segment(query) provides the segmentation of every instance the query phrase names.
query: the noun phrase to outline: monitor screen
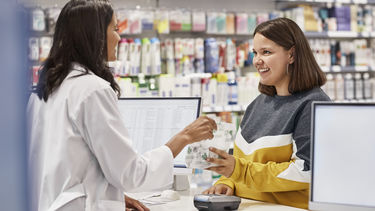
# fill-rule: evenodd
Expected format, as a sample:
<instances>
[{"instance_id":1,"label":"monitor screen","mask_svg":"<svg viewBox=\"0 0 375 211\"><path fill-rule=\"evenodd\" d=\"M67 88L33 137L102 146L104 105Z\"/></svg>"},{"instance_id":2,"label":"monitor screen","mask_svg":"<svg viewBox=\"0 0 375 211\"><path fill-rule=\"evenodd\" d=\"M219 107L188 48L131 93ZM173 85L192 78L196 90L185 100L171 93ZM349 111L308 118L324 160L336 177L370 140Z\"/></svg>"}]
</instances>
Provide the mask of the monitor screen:
<instances>
[{"instance_id":1,"label":"monitor screen","mask_svg":"<svg viewBox=\"0 0 375 211\"><path fill-rule=\"evenodd\" d=\"M375 167L375 104L365 103L314 103L313 107L312 136L312 178L310 200L310 204L321 205L327 209L334 210L324 205L334 205L352 207L364 207L367 209L375 210ZM316 206L309 209L318 210L326 210Z\"/></svg>"},{"instance_id":2,"label":"monitor screen","mask_svg":"<svg viewBox=\"0 0 375 211\"><path fill-rule=\"evenodd\" d=\"M170 139L198 117L200 113L201 98L197 97L193 97L189 98L120 98L118 102L119 109L122 115L126 127L133 142L133 146L140 154L163 145L169 141ZM175 166L180 165L184 166L185 164L186 146L179 155L174 159Z\"/></svg>"}]
</instances>

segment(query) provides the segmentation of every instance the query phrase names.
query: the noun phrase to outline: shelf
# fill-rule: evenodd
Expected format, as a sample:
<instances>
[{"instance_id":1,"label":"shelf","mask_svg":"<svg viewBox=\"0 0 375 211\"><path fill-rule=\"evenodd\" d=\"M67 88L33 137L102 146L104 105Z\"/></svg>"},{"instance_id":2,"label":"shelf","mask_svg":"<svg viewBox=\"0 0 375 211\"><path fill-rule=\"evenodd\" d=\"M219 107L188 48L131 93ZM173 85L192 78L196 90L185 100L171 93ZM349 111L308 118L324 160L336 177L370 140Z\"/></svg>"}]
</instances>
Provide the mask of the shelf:
<instances>
[{"instance_id":1,"label":"shelf","mask_svg":"<svg viewBox=\"0 0 375 211\"><path fill-rule=\"evenodd\" d=\"M356 100L358 99L353 99L351 100L334 100L334 102L345 103L351 102L352 103L375 103L375 99L364 99Z\"/></svg>"},{"instance_id":2,"label":"shelf","mask_svg":"<svg viewBox=\"0 0 375 211\"><path fill-rule=\"evenodd\" d=\"M146 38L157 37L162 39L171 38L203 38L203 39L215 37L216 38L229 38L241 40L247 40L253 37L253 35L251 34L213 34L204 32L184 31L173 31L169 33L165 34L158 33L155 31L146 31L139 34L121 34L119 35L123 38L141 38L139 39Z\"/></svg>"},{"instance_id":3,"label":"shelf","mask_svg":"<svg viewBox=\"0 0 375 211\"><path fill-rule=\"evenodd\" d=\"M40 37L44 36L53 37L53 33L52 33L45 31L29 31L28 33L30 37Z\"/></svg>"},{"instance_id":4,"label":"shelf","mask_svg":"<svg viewBox=\"0 0 375 211\"><path fill-rule=\"evenodd\" d=\"M360 32L362 33L347 31L339 31L321 32L314 32L308 31L304 33L307 38L352 38L350 39L357 38L375 38L375 32Z\"/></svg>"},{"instance_id":5,"label":"shelf","mask_svg":"<svg viewBox=\"0 0 375 211\"><path fill-rule=\"evenodd\" d=\"M207 38L213 37L222 38L233 38L241 40L246 40L251 38L254 36L251 34L210 34L205 32L183 31L173 31L167 34L160 34L155 31L148 30L138 34L119 34L123 38L140 38L140 39L144 38L157 37L165 39L166 38L198 38L196 37ZM307 38L348 38L352 39L357 38L375 38L375 32L360 32L362 33L347 31L338 31L320 32L306 31L304 33ZM30 37L39 37L46 36L53 37L53 34L48 32L43 31L37 32L39 31L30 31L29 33ZM374 0L374 4L375 4L375 0Z\"/></svg>"},{"instance_id":6,"label":"shelf","mask_svg":"<svg viewBox=\"0 0 375 211\"><path fill-rule=\"evenodd\" d=\"M276 0L276 3L295 3L299 4L304 3L306 4L311 3L333 3L350 4L375 4L375 0L304 0L306 1L298 0Z\"/></svg>"},{"instance_id":7,"label":"shelf","mask_svg":"<svg viewBox=\"0 0 375 211\"><path fill-rule=\"evenodd\" d=\"M326 72L327 73L368 73L375 72L374 68L368 67L370 66L353 66L343 67L336 65L335 66L329 67L321 67L322 71Z\"/></svg>"},{"instance_id":8,"label":"shelf","mask_svg":"<svg viewBox=\"0 0 375 211\"><path fill-rule=\"evenodd\" d=\"M28 63L30 66L41 66L42 64L42 62L38 60L39 61L34 60L30 60L29 58Z\"/></svg>"},{"instance_id":9,"label":"shelf","mask_svg":"<svg viewBox=\"0 0 375 211\"><path fill-rule=\"evenodd\" d=\"M225 106L221 106L203 107L202 112L205 113L223 112L244 112L246 110L247 106L248 105L227 105Z\"/></svg>"},{"instance_id":10,"label":"shelf","mask_svg":"<svg viewBox=\"0 0 375 211\"><path fill-rule=\"evenodd\" d=\"M197 78L211 78L213 74L211 73L192 73L185 75L181 75L182 77ZM169 74L158 74L156 75L143 75L147 78L157 77L164 76L169 76ZM115 76L117 77L124 78L138 78L138 75L128 75L124 76L120 75ZM181 76L177 76L173 75L173 77L179 77Z\"/></svg>"}]
</instances>

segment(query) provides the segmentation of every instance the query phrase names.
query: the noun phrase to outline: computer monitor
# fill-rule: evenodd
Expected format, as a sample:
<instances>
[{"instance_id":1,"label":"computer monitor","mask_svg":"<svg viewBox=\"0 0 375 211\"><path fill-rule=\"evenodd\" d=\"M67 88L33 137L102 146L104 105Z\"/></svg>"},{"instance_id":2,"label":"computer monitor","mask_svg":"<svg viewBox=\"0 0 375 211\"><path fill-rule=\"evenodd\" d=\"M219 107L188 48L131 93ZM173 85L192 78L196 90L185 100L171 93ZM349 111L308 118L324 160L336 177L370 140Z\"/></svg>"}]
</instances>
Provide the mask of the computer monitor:
<instances>
[{"instance_id":1,"label":"computer monitor","mask_svg":"<svg viewBox=\"0 0 375 211\"><path fill-rule=\"evenodd\" d=\"M133 142L133 146L140 154L163 145L168 142L171 138L195 120L200 114L201 97L180 97L178 98L120 98L118 102L118 106L131 139ZM186 146L174 160L175 167L183 167L187 166L185 162Z\"/></svg>"},{"instance_id":2,"label":"computer monitor","mask_svg":"<svg viewBox=\"0 0 375 211\"><path fill-rule=\"evenodd\" d=\"M375 210L375 113L375 103L346 103L314 102L312 108L312 147L311 161L312 179L310 189L309 210L338 210L342 211L349 210Z\"/></svg>"}]
</instances>

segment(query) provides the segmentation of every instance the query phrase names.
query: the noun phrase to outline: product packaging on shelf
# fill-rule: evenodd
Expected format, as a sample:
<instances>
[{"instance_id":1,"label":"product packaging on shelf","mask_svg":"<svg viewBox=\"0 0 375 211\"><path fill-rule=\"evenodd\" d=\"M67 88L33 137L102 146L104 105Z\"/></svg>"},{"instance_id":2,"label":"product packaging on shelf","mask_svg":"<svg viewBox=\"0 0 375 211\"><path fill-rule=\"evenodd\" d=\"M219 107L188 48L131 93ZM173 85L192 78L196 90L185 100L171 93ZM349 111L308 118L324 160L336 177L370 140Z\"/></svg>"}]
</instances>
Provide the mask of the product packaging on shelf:
<instances>
[{"instance_id":1,"label":"product packaging on shelf","mask_svg":"<svg viewBox=\"0 0 375 211\"><path fill-rule=\"evenodd\" d=\"M337 74L335 78L336 90L336 100L341 101L345 99L345 95L344 88L345 90L344 79L342 75L342 74Z\"/></svg>"},{"instance_id":2,"label":"product packaging on shelf","mask_svg":"<svg viewBox=\"0 0 375 211\"><path fill-rule=\"evenodd\" d=\"M209 34L216 34L218 33L217 24L217 13L215 12L209 12L205 15L207 15L207 27L206 32Z\"/></svg>"},{"instance_id":3,"label":"product packaging on shelf","mask_svg":"<svg viewBox=\"0 0 375 211\"><path fill-rule=\"evenodd\" d=\"M227 33L226 30L227 25L226 20L226 13L222 12L218 13L217 14L216 22L217 26L217 34L225 34Z\"/></svg>"},{"instance_id":4,"label":"product packaging on shelf","mask_svg":"<svg viewBox=\"0 0 375 211\"><path fill-rule=\"evenodd\" d=\"M141 72L145 75L151 75L151 44L149 39L147 38L143 38L142 40L141 57Z\"/></svg>"},{"instance_id":5,"label":"product packaging on shelf","mask_svg":"<svg viewBox=\"0 0 375 211\"><path fill-rule=\"evenodd\" d=\"M31 22L32 21L31 25L31 29L34 31L46 31L45 13L44 12L41 8L36 8L31 11L32 20L31 18Z\"/></svg>"},{"instance_id":6,"label":"product packaging on shelf","mask_svg":"<svg viewBox=\"0 0 375 211\"><path fill-rule=\"evenodd\" d=\"M226 34L234 34L235 30L235 15L232 13L227 13L226 16Z\"/></svg>"},{"instance_id":7,"label":"product packaging on shelf","mask_svg":"<svg viewBox=\"0 0 375 211\"><path fill-rule=\"evenodd\" d=\"M367 99L372 99L374 94L372 90L372 88L373 84L371 83L370 76L368 73L366 73L363 75L364 91L364 98Z\"/></svg>"},{"instance_id":8,"label":"product packaging on shelf","mask_svg":"<svg viewBox=\"0 0 375 211\"><path fill-rule=\"evenodd\" d=\"M154 28L154 11L152 10L144 10L146 11L142 11L142 17L141 21L142 25L142 30L153 30Z\"/></svg>"},{"instance_id":9,"label":"product packaging on shelf","mask_svg":"<svg viewBox=\"0 0 375 211\"><path fill-rule=\"evenodd\" d=\"M173 75L165 74L167 75L160 75L159 80L159 96L162 97L174 97L175 95L176 90L175 89L175 78L171 76Z\"/></svg>"},{"instance_id":10,"label":"product packaging on shelf","mask_svg":"<svg viewBox=\"0 0 375 211\"><path fill-rule=\"evenodd\" d=\"M118 9L116 13L118 22L119 34L128 34L130 33L129 24L129 15L127 10L123 9Z\"/></svg>"},{"instance_id":11,"label":"product packaging on shelf","mask_svg":"<svg viewBox=\"0 0 375 211\"><path fill-rule=\"evenodd\" d=\"M247 25L248 23L247 29L249 34L253 34L254 31L256 27L257 23L257 19L255 14L249 14L248 16L248 20Z\"/></svg>"},{"instance_id":12,"label":"product packaging on shelf","mask_svg":"<svg viewBox=\"0 0 375 211\"><path fill-rule=\"evenodd\" d=\"M231 105L237 105L238 103L238 85L235 77L235 73L233 72L229 72L227 73L228 77L228 104Z\"/></svg>"},{"instance_id":13,"label":"product packaging on shelf","mask_svg":"<svg viewBox=\"0 0 375 211\"><path fill-rule=\"evenodd\" d=\"M122 78L118 77L117 80L117 82L121 90L121 97L136 97L137 95L137 85L133 84L130 78Z\"/></svg>"},{"instance_id":14,"label":"product packaging on shelf","mask_svg":"<svg viewBox=\"0 0 375 211\"><path fill-rule=\"evenodd\" d=\"M182 11L180 10L171 10L173 11L169 11L169 21L170 31L181 31L182 29Z\"/></svg>"},{"instance_id":15,"label":"product packaging on shelf","mask_svg":"<svg viewBox=\"0 0 375 211\"><path fill-rule=\"evenodd\" d=\"M219 67L219 48L216 39L212 38L209 38L205 40L205 72L211 73L215 73L218 71Z\"/></svg>"},{"instance_id":16,"label":"product packaging on shelf","mask_svg":"<svg viewBox=\"0 0 375 211\"><path fill-rule=\"evenodd\" d=\"M161 74L161 64L160 47L160 42L158 38L152 38L151 41L151 74L153 75L157 75Z\"/></svg>"},{"instance_id":17,"label":"product packaging on shelf","mask_svg":"<svg viewBox=\"0 0 375 211\"><path fill-rule=\"evenodd\" d=\"M35 86L37 85L39 78L39 74L40 66L33 66L32 69L32 85Z\"/></svg>"},{"instance_id":18,"label":"product packaging on shelf","mask_svg":"<svg viewBox=\"0 0 375 211\"><path fill-rule=\"evenodd\" d=\"M118 60L120 61L121 65L118 73L117 74L117 75L122 76L126 76L130 74L130 70L129 51L129 44L125 38L124 38L120 40L118 48Z\"/></svg>"},{"instance_id":19,"label":"product packaging on shelf","mask_svg":"<svg viewBox=\"0 0 375 211\"><path fill-rule=\"evenodd\" d=\"M236 16L236 33L239 34L248 34L248 14L244 13L237 13Z\"/></svg>"},{"instance_id":20,"label":"product packaging on shelf","mask_svg":"<svg viewBox=\"0 0 375 211\"><path fill-rule=\"evenodd\" d=\"M49 33L53 33L55 32L55 28L58 17L61 11L61 9L56 7L51 7L53 8L48 8L46 11L47 26L47 30Z\"/></svg>"},{"instance_id":21,"label":"product packaging on shelf","mask_svg":"<svg viewBox=\"0 0 375 211\"><path fill-rule=\"evenodd\" d=\"M159 10L155 11L155 17L154 24L156 27L157 32L160 34L167 34L170 32L169 19L169 12L165 10Z\"/></svg>"},{"instance_id":22,"label":"product packaging on shelf","mask_svg":"<svg viewBox=\"0 0 375 211\"><path fill-rule=\"evenodd\" d=\"M347 100L353 100L354 98L354 82L353 78L351 74L346 74L345 77L344 81L344 85L345 89L344 88L345 98Z\"/></svg>"},{"instance_id":23,"label":"product packaging on shelf","mask_svg":"<svg viewBox=\"0 0 375 211\"><path fill-rule=\"evenodd\" d=\"M192 23L191 16L191 12L187 10L183 10L182 12L181 23L182 23L181 30L184 31L191 31L192 29Z\"/></svg>"},{"instance_id":24,"label":"product packaging on shelf","mask_svg":"<svg viewBox=\"0 0 375 211\"><path fill-rule=\"evenodd\" d=\"M141 43L140 39L134 39L134 41L129 40L130 44L130 65L131 69L130 74L132 76L136 76L140 73L140 69L141 51Z\"/></svg>"},{"instance_id":25,"label":"product packaging on shelf","mask_svg":"<svg viewBox=\"0 0 375 211\"><path fill-rule=\"evenodd\" d=\"M192 31L198 32L202 32L206 30L206 19L205 12L195 11L193 12L192 13Z\"/></svg>"},{"instance_id":26,"label":"product packaging on shelf","mask_svg":"<svg viewBox=\"0 0 375 211\"><path fill-rule=\"evenodd\" d=\"M361 75L360 73L356 73L355 76L355 99L360 100L364 99L363 92L363 87L364 89L363 83L363 79L362 81Z\"/></svg>"},{"instance_id":27,"label":"product packaging on shelf","mask_svg":"<svg viewBox=\"0 0 375 211\"><path fill-rule=\"evenodd\" d=\"M175 77L175 96L178 97L187 97L191 96L191 85L190 78L186 77L179 76L181 77Z\"/></svg>"},{"instance_id":28,"label":"product packaging on shelf","mask_svg":"<svg viewBox=\"0 0 375 211\"><path fill-rule=\"evenodd\" d=\"M33 61L38 61L39 59L39 39L35 37L31 37L30 39L29 37L29 59Z\"/></svg>"},{"instance_id":29,"label":"product packaging on shelf","mask_svg":"<svg viewBox=\"0 0 375 211\"><path fill-rule=\"evenodd\" d=\"M47 37L47 36L45 37L41 37L40 40L39 45L40 43L40 49L39 60L42 62L48 57L50 50L52 46L52 42L53 42L51 37Z\"/></svg>"}]
</instances>

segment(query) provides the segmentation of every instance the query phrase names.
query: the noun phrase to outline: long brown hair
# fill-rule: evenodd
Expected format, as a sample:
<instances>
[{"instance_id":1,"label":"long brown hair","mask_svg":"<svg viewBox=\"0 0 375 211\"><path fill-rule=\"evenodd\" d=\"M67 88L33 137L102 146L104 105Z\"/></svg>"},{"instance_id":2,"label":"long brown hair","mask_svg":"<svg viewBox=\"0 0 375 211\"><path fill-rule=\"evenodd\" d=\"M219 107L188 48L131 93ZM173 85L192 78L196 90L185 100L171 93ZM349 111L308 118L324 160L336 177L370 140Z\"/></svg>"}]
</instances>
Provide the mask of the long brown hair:
<instances>
[{"instance_id":1,"label":"long brown hair","mask_svg":"<svg viewBox=\"0 0 375 211\"><path fill-rule=\"evenodd\" d=\"M313 55L308 42L303 32L295 22L287 18L279 18L261 23L256 28L253 35L258 33L270 40L281 46L286 50L290 50L294 46L294 62L289 65L288 71L290 75L290 80L288 88L289 93L293 94L298 92L310 90L315 87L319 87L325 84L326 80L326 76L317 63ZM272 96L276 95L276 90L274 86L269 86L259 83L258 89L261 93Z\"/></svg>"},{"instance_id":2,"label":"long brown hair","mask_svg":"<svg viewBox=\"0 0 375 211\"><path fill-rule=\"evenodd\" d=\"M49 55L42 67L36 91L40 99L47 101L49 96L58 88L69 73L73 62L80 63L86 70L83 74L88 74L90 69L96 75L109 82L112 89L119 94L120 89L107 65L107 28L111 21L114 12L109 2L105 0L70 0L63 8L58 18L53 39L53 44Z\"/></svg>"}]
</instances>

